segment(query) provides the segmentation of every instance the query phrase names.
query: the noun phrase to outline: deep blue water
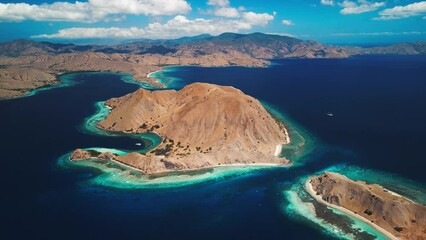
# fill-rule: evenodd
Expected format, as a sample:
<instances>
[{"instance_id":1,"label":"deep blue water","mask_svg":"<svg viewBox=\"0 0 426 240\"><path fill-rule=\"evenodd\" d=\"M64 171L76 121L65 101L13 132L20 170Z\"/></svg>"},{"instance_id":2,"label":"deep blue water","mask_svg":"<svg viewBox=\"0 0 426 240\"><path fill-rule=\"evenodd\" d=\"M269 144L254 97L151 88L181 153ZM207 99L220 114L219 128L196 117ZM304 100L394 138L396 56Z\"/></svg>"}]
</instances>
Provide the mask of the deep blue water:
<instances>
[{"instance_id":1,"label":"deep blue water","mask_svg":"<svg viewBox=\"0 0 426 240\"><path fill-rule=\"evenodd\" d=\"M216 68L182 67L166 74L180 78L177 87L196 81L236 86L246 93L276 106L318 139L319 148L309 157L313 160L303 167L276 170L224 181L216 181L179 188L155 190L118 190L84 184L86 179L91 178L96 171L71 171L58 168L56 162L61 155L78 147L92 147L133 148L136 140L128 138L106 137L82 134L78 129L84 118L94 113L94 103L135 91L139 86L120 81L119 75L103 74L87 74L71 75L78 84L74 86L43 91L30 97L0 102L0 117L2 152L2 206L0 239L42 238L47 239L172 239L329 239L317 227L296 221L283 213L282 208L286 202L281 192L300 176L343 162L397 174L424 184L426 180L423 149L426 144L426 57L364 57L340 60L279 60L267 69L234 67ZM334 117L327 117L326 112L334 112Z\"/></svg>"}]
</instances>

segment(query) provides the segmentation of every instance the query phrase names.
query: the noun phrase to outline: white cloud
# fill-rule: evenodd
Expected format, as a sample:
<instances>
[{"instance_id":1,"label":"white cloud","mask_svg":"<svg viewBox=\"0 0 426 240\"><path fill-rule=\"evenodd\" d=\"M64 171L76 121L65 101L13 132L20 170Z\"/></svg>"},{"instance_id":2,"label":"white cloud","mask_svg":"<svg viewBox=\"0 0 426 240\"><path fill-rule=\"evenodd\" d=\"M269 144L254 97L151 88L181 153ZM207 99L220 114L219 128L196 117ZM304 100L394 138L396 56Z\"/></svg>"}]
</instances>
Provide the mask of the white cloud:
<instances>
[{"instance_id":1,"label":"white cloud","mask_svg":"<svg viewBox=\"0 0 426 240\"><path fill-rule=\"evenodd\" d=\"M282 24L289 26L294 25L293 21L289 20L282 20Z\"/></svg>"},{"instance_id":2,"label":"white cloud","mask_svg":"<svg viewBox=\"0 0 426 240\"><path fill-rule=\"evenodd\" d=\"M240 17L240 12L238 11L245 11L245 8L241 6L238 9L230 6L230 2L227 0L209 0L207 3L208 5L215 6L215 10L208 10L208 12L213 13L213 15L221 17L232 18L236 18Z\"/></svg>"},{"instance_id":3,"label":"white cloud","mask_svg":"<svg viewBox=\"0 0 426 240\"><path fill-rule=\"evenodd\" d=\"M334 1L332 0L322 0L319 2L323 5L327 5L332 6L334 5Z\"/></svg>"},{"instance_id":4,"label":"white cloud","mask_svg":"<svg viewBox=\"0 0 426 240\"><path fill-rule=\"evenodd\" d=\"M153 16L178 14L187 12L191 10L190 5L184 0L122 0L118 1L104 0L89 0L86 2L77 2L73 3L65 2L55 2L51 4L42 4L40 5L24 3L0 3L0 21L22 21L26 20L45 21L60 21L83 22L95 22L105 20L109 20L109 16L113 15L111 19L117 19L117 15L129 14L140 15L149 15Z\"/></svg>"},{"instance_id":5,"label":"white cloud","mask_svg":"<svg viewBox=\"0 0 426 240\"><path fill-rule=\"evenodd\" d=\"M334 36L385 36L404 35L419 35L426 34L426 32L412 31L410 32L370 32L352 33L336 33L332 35Z\"/></svg>"},{"instance_id":6,"label":"white cloud","mask_svg":"<svg viewBox=\"0 0 426 240\"><path fill-rule=\"evenodd\" d=\"M213 13L214 13L215 17L216 16L231 18L238 18L240 15L239 11L235 8L229 7L220 7L222 8L215 9Z\"/></svg>"},{"instance_id":7,"label":"white cloud","mask_svg":"<svg viewBox=\"0 0 426 240\"><path fill-rule=\"evenodd\" d=\"M263 26L265 25L274 19L274 16L267 13L260 13L248 12L244 12L242 15L242 19L247 23L251 25L259 25Z\"/></svg>"},{"instance_id":8,"label":"white cloud","mask_svg":"<svg viewBox=\"0 0 426 240\"><path fill-rule=\"evenodd\" d=\"M157 38L165 39L176 38L186 36L193 36L205 33L216 35L226 32L239 32L245 30L250 30L253 26L266 24L273 19L273 15L265 14L245 13L243 18L234 20L228 19L207 19L199 18L191 20L184 16L178 15L164 24L158 23L158 22L149 24L147 27L143 28L131 27L133 28L70 28L61 30L54 34L45 34L34 36L32 38L54 38L71 39L94 38Z\"/></svg>"},{"instance_id":9,"label":"white cloud","mask_svg":"<svg viewBox=\"0 0 426 240\"><path fill-rule=\"evenodd\" d=\"M240 11L246 11L246 8L243 6L239 6L238 9Z\"/></svg>"},{"instance_id":10,"label":"white cloud","mask_svg":"<svg viewBox=\"0 0 426 240\"><path fill-rule=\"evenodd\" d=\"M344 2L339 5L343 7L343 8L340 12L340 13L345 15L350 14L357 14L374 11L381 7L385 5L385 3L383 2L375 2L371 3L365 0L358 0L358 2L354 2L346 0Z\"/></svg>"},{"instance_id":11,"label":"white cloud","mask_svg":"<svg viewBox=\"0 0 426 240\"><path fill-rule=\"evenodd\" d=\"M216 6L225 7L229 6L230 2L229 4L229 0L208 0L208 4L207 2L208 5Z\"/></svg>"},{"instance_id":12,"label":"white cloud","mask_svg":"<svg viewBox=\"0 0 426 240\"><path fill-rule=\"evenodd\" d=\"M272 32L268 32L265 34L274 35L283 36L295 38L299 36L293 34L287 33L282 33Z\"/></svg>"},{"instance_id":13,"label":"white cloud","mask_svg":"<svg viewBox=\"0 0 426 240\"><path fill-rule=\"evenodd\" d=\"M390 20L406 18L413 16L421 15L426 13L426 1L421 1L423 2L418 2L414 3L404 6L394 6L396 7L386 9L380 12L379 13L380 17L374 18L372 19L377 20ZM425 17L422 18L425 19Z\"/></svg>"}]
</instances>

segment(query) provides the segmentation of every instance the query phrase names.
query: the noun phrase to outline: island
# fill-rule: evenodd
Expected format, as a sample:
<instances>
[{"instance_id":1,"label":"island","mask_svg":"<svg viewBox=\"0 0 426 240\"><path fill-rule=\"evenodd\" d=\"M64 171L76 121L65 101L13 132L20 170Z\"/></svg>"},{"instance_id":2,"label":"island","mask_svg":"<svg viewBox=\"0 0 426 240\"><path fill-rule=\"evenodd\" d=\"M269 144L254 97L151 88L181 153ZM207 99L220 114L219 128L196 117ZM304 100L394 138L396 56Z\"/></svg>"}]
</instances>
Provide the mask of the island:
<instances>
[{"instance_id":1,"label":"island","mask_svg":"<svg viewBox=\"0 0 426 240\"><path fill-rule=\"evenodd\" d=\"M352 180L343 175L332 172L326 172L310 178L306 182L306 188L310 195L321 203L344 212L366 222L384 234L391 239L426 239L426 206L414 202L379 185L365 182Z\"/></svg>"},{"instance_id":2,"label":"island","mask_svg":"<svg viewBox=\"0 0 426 240\"><path fill-rule=\"evenodd\" d=\"M70 159L74 161L82 161L94 159L100 159L117 162L138 170L146 175L171 172L195 170L215 167L235 165L264 165L285 166L290 164L289 160L280 157L282 146L291 142L288 131L284 124L271 116L258 100L233 87L215 85L204 83L193 83L178 91L174 90L162 90L152 91L141 89L122 97L110 99L105 103L111 110L107 117L99 123L97 127L106 131L125 133L131 134L152 133L158 134L164 140L155 148L147 153L133 152L123 155L108 154L78 149L71 154Z\"/></svg>"}]
</instances>

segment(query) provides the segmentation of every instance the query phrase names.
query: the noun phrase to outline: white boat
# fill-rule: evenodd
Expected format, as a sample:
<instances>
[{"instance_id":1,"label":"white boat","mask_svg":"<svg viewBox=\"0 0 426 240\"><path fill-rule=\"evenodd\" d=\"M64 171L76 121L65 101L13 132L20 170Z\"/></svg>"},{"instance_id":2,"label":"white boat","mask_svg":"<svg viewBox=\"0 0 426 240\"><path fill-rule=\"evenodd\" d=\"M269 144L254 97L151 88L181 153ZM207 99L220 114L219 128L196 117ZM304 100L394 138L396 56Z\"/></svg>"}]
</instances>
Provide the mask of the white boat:
<instances>
[{"instance_id":1,"label":"white boat","mask_svg":"<svg viewBox=\"0 0 426 240\"><path fill-rule=\"evenodd\" d=\"M137 143L134 145L140 146L141 144L142 143Z\"/></svg>"},{"instance_id":2,"label":"white boat","mask_svg":"<svg viewBox=\"0 0 426 240\"><path fill-rule=\"evenodd\" d=\"M328 111L327 116L332 117L333 117L333 113L329 112Z\"/></svg>"}]
</instances>

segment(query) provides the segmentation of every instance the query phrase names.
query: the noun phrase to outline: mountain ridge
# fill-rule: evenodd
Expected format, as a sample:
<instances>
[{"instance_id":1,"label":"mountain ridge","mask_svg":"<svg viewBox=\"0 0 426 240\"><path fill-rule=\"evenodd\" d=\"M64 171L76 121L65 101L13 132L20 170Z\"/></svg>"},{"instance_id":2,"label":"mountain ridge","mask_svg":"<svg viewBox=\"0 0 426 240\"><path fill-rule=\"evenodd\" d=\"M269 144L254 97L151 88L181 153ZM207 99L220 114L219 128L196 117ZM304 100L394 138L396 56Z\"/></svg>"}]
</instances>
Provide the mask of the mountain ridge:
<instances>
[{"instance_id":1,"label":"mountain ridge","mask_svg":"<svg viewBox=\"0 0 426 240\"><path fill-rule=\"evenodd\" d=\"M71 43L55 43L44 41L36 41L25 39L19 39L7 42L0 43L0 56L16 57L21 56L48 54L57 54L85 52L101 52L111 54L115 53L132 54L143 54L150 53L154 54L171 55L182 50L202 50L205 52L220 51L224 48L229 49L233 49L256 58L317 58L321 57L330 58L343 58L355 55L382 54L426 54L426 42L407 42L390 45L369 47L330 45L311 40L303 40L292 37L273 34L267 34L258 32L246 34L226 32L216 36L205 34L189 37L185 37L174 39L141 39L127 43L107 45L82 45Z\"/></svg>"}]
</instances>

